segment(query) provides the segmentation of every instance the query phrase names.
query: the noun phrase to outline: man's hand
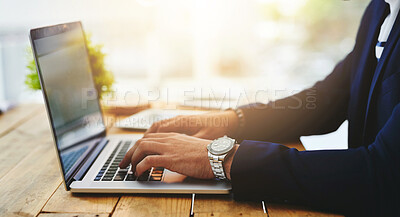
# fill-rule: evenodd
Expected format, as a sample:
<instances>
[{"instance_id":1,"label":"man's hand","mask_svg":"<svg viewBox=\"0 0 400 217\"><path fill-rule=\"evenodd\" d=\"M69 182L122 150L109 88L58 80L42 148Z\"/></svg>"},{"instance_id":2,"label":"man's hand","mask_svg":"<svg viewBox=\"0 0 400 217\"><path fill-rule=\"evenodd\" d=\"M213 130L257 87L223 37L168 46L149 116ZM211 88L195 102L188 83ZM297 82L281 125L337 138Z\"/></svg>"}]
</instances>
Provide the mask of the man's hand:
<instances>
[{"instance_id":1,"label":"man's hand","mask_svg":"<svg viewBox=\"0 0 400 217\"><path fill-rule=\"evenodd\" d=\"M124 158L119 165L121 168L125 168L130 164L132 165L131 170L135 172L136 176L140 176L144 172L154 167L162 167L181 174L200 179L212 179L214 177L208 157L207 150L207 145L212 141L176 133L148 133L141 139L129 150ZM230 167L234 153L231 153L224 164L225 170L229 179L230 179ZM235 145L235 152L237 148Z\"/></svg>"},{"instance_id":2,"label":"man's hand","mask_svg":"<svg viewBox=\"0 0 400 217\"><path fill-rule=\"evenodd\" d=\"M225 111L221 112L217 112L204 114L200 115L180 116L173 118L165 120L160 121L153 124L145 133L145 135L152 133L157 133L174 132L181 133L192 136L205 139L215 139L221 137L225 135L233 135L238 127L238 117L234 111Z\"/></svg>"}]
</instances>

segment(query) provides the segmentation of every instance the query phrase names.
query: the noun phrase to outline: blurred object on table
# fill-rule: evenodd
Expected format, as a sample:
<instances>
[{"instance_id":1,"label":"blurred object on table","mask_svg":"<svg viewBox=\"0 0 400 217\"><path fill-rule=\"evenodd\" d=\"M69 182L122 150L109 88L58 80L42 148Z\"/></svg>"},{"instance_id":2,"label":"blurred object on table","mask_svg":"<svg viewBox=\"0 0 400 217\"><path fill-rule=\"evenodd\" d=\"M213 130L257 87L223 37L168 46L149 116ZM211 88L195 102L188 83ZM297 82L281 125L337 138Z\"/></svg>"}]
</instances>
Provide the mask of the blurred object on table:
<instances>
[{"instance_id":1,"label":"blurred object on table","mask_svg":"<svg viewBox=\"0 0 400 217\"><path fill-rule=\"evenodd\" d=\"M16 106L16 104L5 101L0 101L0 114L4 113L9 110Z\"/></svg>"},{"instance_id":2,"label":"blurred object on table","mask_svg":"<svg viewBox=\"0 0 400 217\"><path fill-rule=\"evenodd\" d=\"M150 128L153 123L163 120L175 117L179 115L197 115L201 114L206 113L206 111L196 110L192 110L170 109L156 109L155 108L142 111L122 120L117 122L115 125L116 127L124 129L137 130L146 130Z\"/></svg>"},{"instance_id":3,"label":"blurred object on table","mask_svg":"<svg viewBox=\"0 0 400 217\"><path fill-rule=\"evenodd\" d=\"M136 113L146 109L150 108L150 105L148 104L143 104L141 105L132 106L126 105L103 105L102 108L104 113L115 115L128 116Z\"/></svg>"}]
</instances>

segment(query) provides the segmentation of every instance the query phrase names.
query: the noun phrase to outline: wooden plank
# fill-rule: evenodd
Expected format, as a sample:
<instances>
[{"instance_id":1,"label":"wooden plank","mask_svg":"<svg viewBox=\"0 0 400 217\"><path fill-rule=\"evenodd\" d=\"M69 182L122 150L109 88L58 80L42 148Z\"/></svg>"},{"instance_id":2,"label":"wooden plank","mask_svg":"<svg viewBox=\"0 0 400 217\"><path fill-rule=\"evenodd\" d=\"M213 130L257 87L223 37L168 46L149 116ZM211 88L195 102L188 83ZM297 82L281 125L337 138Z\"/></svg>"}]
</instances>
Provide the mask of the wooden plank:
<instances>
[{"instance_id":1,"label":"wooden plank","mask_svg":"<svg viewBox=\"0 0 400 217\"><path fill-rule=\"evenodd\" d=\"M60 172L56 161L56 157L46 115L43 106L39 106L39 114L34 114L34 118L29 118L4 136L0 138L0 177L0 216L34 216L38 214L48 199L54 192L61 182ZM8 113L4 115L7 117Z\"/></svg>"},{"instance_id":2,"label":"wooden plank","mask_svg":"<svg viewBox=\"0 0 400 217\"><path fill-rule=\"evenodd\" d=\"M63 183L49 200L45 206L42 211L45 212L53 212L64 213L72 211L78 213L94 213L92 214L105 213L110 214L118 202L119 196L112 195L108 194L73 194L65 190Z\"/></svg>"},{"instance_id":3,"label":"wooden plank","mask_svg":"<svg viewBox=\"0 0 400 217\"><path fill-rule=\"evenodd\" d=\"M60 185L61 178L53 146L48 140L44 145L39 145L35 148L31 150L29 155L20 162L0 180L0 216L36 216L40 211L48 199L54 192L56 188Z\"/></svg>"},{"instance_id":4,"label":"wooden plank","mask_svg":"<svg viewBox=\"0 0 400 217\"><path fill-rule=\"evenodd\" d=\"M188 217L190 214L191 203L191 199L190 195L132 195L128 196L122 196L112 216L120 217L121 216L149 217L158 216L156 217L171 216L177 216Z\"/></svg>"},{"instance_id":5,"label":"wooden plank","mask_svg":"<svg viewBox=\"0 0 400 217\"><path fill-rule=\"evenodd\" d=\"M18 126L26 121L30 118L35 114L39 112L39 110L45 107L43 105L35 104L24 104L16 107L11 110L10 110L5 113L0 115L0 137L1 137L8 133Z\"/></svg>"},{"instance_id":6,"label":"wooden plank","mask_svg":"<svg viewBox=\"0 0 400 217\"><path fill-rule=\"evenodd\" d=\"M197 217L233 217L237 216L244 217L261 216L267 217L267 214L256 214L253 212L249 210L248 212L246 211L247 212L236 214L238 213L231 213L227 212L221 213L217 212L209 213L195 213L194 216Z\"/></svg>"},{"instance_id":7,"label":"wooden plank","mask_svg":"<svg viewBox=\"0 0 400 217\"><path fill-rule=\"evenodd\" d=\"M43 107L40 113L35 115L34 117L28 120L4 136L0 138L0 150L2 150L0 153L0 179L24 158L37 147L45 145L47 147L53 152L53 156L56 156L54 148L52 142L52 138L46 115Z\"/></svg>"},{"instance_id":8,"label":"wooden plank","mask_svg":"<svg viewBox=\"0 0 400 217\"><path fill-rule=\"evenodd\" d=\"M199 216L257 216L261 216L265 217L267 215L263 211L262 206L260 201L259 203L253 202L241 202L235 201L228 195L197 195L194 204L194 216L198 217Z\"/></svg>"},{"instance_id":9,"label":"wooden plank","mask_svg":"<svg viewBox=\"0 0 400 217\"><path fill-rule=\"evenodd\" d=\"M97 214L81 213L41 213L37 216L40 217L107 217L110 215L105 213L101 214Z\"/></svg>"},{"instance_id":10,"label":"wooden plank","mask_svg":"<svg viewBox=\"0 0 400 217\"><path fill-rule=\"evenodd\" d=\"M317 217L341 217L341 215L334 214L315 211L311 209L299 206L296 206L292 205L268 203L267 206L269 216L272 217L276 216L279 217L293 217L298 216Z\"/></svg>"}]
</instances>

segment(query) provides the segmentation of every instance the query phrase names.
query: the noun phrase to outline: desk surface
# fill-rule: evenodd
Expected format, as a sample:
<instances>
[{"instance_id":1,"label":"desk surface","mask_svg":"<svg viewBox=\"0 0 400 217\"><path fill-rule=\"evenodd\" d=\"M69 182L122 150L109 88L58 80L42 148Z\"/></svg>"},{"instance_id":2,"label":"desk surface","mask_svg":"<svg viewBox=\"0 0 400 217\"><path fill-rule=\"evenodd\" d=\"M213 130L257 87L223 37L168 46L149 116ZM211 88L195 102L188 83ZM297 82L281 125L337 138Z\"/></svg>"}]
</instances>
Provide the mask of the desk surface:
<instances>
[{"instance_id":1,"label":"desk surface","mask_svg":"<svg viewBox=\"0 0 400 217\"><path fill-rule=\"evenodd\" d=\"M103 217L110 216L189 216L191 207L191 195L178 195L104 194L72 194L64 190L57 162L45 109L43 105L31 104L29 105L22 105L0 116L0 216L38 216L42 217L97 216ZM193 209L195 216L307 216L338 216L333 214L317 212L303 207L266 203L268 214L264 214L261 203L251 202L235 202L230 195L196 195ZM111 123L120 117L108 115L105 120ZM110 127L110 133L130 133ZM298 144L295 148L302 149Z\"/></svg>"}]
</instances>

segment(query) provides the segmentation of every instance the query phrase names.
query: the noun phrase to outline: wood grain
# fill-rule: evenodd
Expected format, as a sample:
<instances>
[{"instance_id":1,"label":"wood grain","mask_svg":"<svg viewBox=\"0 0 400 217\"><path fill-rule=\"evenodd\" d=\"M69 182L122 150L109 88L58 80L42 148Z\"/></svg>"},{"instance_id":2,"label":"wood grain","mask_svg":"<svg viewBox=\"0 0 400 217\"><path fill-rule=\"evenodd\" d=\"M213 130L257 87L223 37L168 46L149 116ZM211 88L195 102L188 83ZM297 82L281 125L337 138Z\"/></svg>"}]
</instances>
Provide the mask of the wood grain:
<instances>
[{"instance_id":1,"label":"wood grain","mask_svg":"<svg viewBox=\"0 0 400 217\"><path fill-rule=\"evenodd\" d=\"M191 197L188 195L132 195L128 196L122 196L112 216L120 217L121 216L149 217L178 216L187 217L190 215L191 201Z\"/></svg>"},{"instance_id":2,"label":"wood grain","mask_svg":"<svg viewBox=\"0 0 400 217\"><path fill-rule=\"evenodd\" d=\"M41 213L37 216L40 217L107 217L110 215L106 214L97 214L79 213Z\"/></svg>"},{"instance_id":3,"label":"wood grain","mask_svg":"<svg viewBox=\"0 0 400 217\"><path fill-rule=\"evenodd\" d=\"M308 208L298 206L281 204L273 204L268 203L267 206L268 212L270 217L295 217L299 216L316 217L339 217L343 215L340 215L334 214L315 211Z\"/></svg>"},{"instance_id":4,"label":"wood grain","mask_svg":"<svg viewBox=\"0 0 400 217\"><path fill-rule=\"evenodd\" d=\"M58 166L56 163L56 156L53 148L49 142L45 145L41 145L35 148L9 172L0 181L0 216L36 216L61 182L61 178Z\"/></svg>"},{"instance_id":5,"label":"wood grain","mask_svg":"<svg viewBox=\"0 0 400 217\"><path fill-rule=\"evenodd\" d=\"M56 157L49 126L46 115L43 108L41 112L14 129L12 131L0 138L0 180L8 172L13 168L33 150L38 147L45 146L54 152L51 155Z\"/></svg>"},{"instance_id":6,"label":"wood grain","mask_svg":"<svg viewBox=\"0 0 400 217\"><path fill-rule=\"evenodd\" d=\"M45 206L42 211L45 212L53 212L64 213L72 211L78 213L96 213L94 214L103 213L111 213L113 209L116 205L120 196L107 195L105 194L73 194L70 192L65 190L64 186L62 183L52 197L49 200Z\"/></svg>"},{"instance_id":7,"label":"wood grain","mask_svg":"<svg viewBox=\"0 0 400 217\"><path fill-rule=\"evenodd\" d=\"M261 216L265 217L267 215L263 211L261 203L251 202L239 202L235 201L228 195L197 195L194 204L194 215L196 216Z\"/></svg>"},{"instance_id":8,"label":"wood grain","mask_svg":"<svg viewBox=\"0 0 400 217\"><path fill-rule=\"evenodd\" d=\"M23 123L30 118L35 114L36 114L44 107L43 105L33 104L27 104L25 105L21 105L14 108L10 110L5 113L0 115L0 137L6 134L11 131L18 126Z\"/></svg>"}]
</instances>

